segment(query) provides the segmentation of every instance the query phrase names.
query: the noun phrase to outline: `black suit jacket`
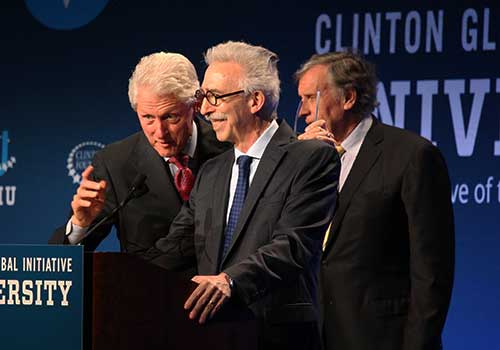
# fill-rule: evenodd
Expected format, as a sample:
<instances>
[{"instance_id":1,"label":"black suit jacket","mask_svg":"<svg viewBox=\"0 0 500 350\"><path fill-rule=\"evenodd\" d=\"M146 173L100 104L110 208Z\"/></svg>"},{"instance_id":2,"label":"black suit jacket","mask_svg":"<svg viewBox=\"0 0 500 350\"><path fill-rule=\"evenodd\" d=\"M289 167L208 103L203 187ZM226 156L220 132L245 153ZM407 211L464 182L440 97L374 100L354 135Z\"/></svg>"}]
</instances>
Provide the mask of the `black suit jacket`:
<instances>
[{"instance_id":1,"label":"black suit jacket","mask_svg":"<svg viewBox=\"0 0 500 350\"><path fill-rule=\"evenodd\" d=\"M95 169L92 176L95 181L103 179L107 182L105 209L94 222L98 221L120 203L128 193L129 189L137 174L143 174L147 176L146 182L147 192L138 198L133 199L110 221L102 226L84 240L85 250L94 250L98 245L110 232L113 224L116 228L122 251L142 256L160 238L167 232L173 219L179 211L182 205L182 201L176 189L167 163L151 146L142 131L106 147L95 155L92 163ZM218 142L210 125L199 118L195 118L198 131L197 144L194 156L190 161L189 165L195 175L206 160L219 154L230 147L230 144ZM64 225L55 231L49 242L53 244L67 243Z\"/></svg>"},{"instance_id":2,"label":"black suit jacket","mask_svg":"<svg viewBox=\"0 0 500 350\"><path fill-rule=\"evenodd\" d=\"M449 304L453 281L454 263L454 225L448 173L444 160L437 148L426 140L410 132L382 124L373 119L374 123L368 133L339 196L338 207L333 220L332 229L322 259L320 278L322 296L323 324L322 330L326 349L361 350L384 350L441 349L441 335Z\"/></svg>"},{"instance_id":3,"label":"black suit jacket","mask_svg":"<svg viewBox=\"0 0 500 350\"><path fill-rule=\"evenodd\" d=\"M320 141L297 141L289 126L283 121L263 154L250 187L227 254L224 258L220 258L225 227L231 170L234 160L233 149L206 162L199 174L189 202L185 204L171 226L170 233L155 246L164 254L156 260L176 258L180 260L195 256L199 275L213 275L223 271L235 280L235 298L248 304L260 322L261 335L266 339L267 348L274 345L283 347L283 341L293 345L292 349L309 347L315 344L300 346L307 341L314 343L313 332L318 342L317 277L322 239L333 212L331 203L335 203L340 167L338 156L332 147Z\"/></svg>"}]
</instances>

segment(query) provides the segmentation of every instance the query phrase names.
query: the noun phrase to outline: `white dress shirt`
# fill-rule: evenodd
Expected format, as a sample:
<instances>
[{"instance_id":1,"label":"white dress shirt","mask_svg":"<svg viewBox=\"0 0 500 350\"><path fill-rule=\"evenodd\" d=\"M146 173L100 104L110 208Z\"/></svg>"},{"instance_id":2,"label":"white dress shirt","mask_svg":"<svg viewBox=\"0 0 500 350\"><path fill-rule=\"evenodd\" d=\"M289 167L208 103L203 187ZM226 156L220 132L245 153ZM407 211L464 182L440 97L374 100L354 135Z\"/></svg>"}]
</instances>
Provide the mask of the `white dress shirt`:
<instances>
[{"instance_id":1,"label":"white dress shirt","mask_svg":"<svg viewBox=\"0 0 500 350\"><path fill-rule=\"evenodd\" d=\"M279 127L276 121L274 120L259 137L246 153L242 152L235 147L234 149L235 159L232 168L230 186L229 199L227 208L226 223L229 219L229 215L237 185L239 169L237 162L238 156L245 155L252 157L252 160L250 165L249 184L249 188L250 188L252 181L259 164L261 158L269 142Z\"/></svg>"},{"instance_id":2,"label":"white dress shirt","mask_svg":"<svg viewBox=\"0 0 500 350\"><path fill-rule=\"evenodd\" d=\"M341 168L339 182L339 193L343 186L356 159L362 144L373 122L372 118L373 117L369 116L362 119L355 128L350 134L341 144L345 151L341 158Z\"/></svg>"}]
</instances>

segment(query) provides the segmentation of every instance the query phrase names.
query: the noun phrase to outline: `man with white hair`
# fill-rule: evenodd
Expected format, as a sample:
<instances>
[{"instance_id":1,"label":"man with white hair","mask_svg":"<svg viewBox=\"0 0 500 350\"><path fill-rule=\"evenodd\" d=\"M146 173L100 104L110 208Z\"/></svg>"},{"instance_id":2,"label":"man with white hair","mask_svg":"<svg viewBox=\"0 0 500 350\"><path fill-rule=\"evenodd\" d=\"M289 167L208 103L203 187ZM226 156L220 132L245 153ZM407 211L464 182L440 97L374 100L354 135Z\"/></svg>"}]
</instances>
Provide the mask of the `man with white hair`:
<instances>
[{"instance_id":1,"label":"man with white hair","mask_svg":"<svg viewBox=\"0 0 500 350\"><path fill-rule=\"evenodd\" d=\"M197 178L190 200L185 204L172 224L169 234L156 244L159 261L165 258L172 261L195 257L199 275L192 278L198 285L183 305L192 319L204 323L218 312L227 300L231 300L248 305L258 320L259 349L319 349L318 315L316 289L322 238L332 216L339 173L339 159L333 147L317 140L298 142L290 127L283 121L277 123L276 118L280 87L277 66L277 55L265 48L240 42L225 42L206 51L205 60L208 65L202 86L197 94L201 101L201 113L211 122L219 141L228 141L234 144L234 148L206 162Z\"/></svg>"},{"instance_id":2,"label":"man with white hair","mask_svg":"<svg viewBox=\"0 0 500 350\"><path fill-rule=\"evenodd\" d=\"M115 225L120 243L121 251L144 257L145 252L169 229L172 220L179 211L183 201L187 200L198 169L208 159L222 152L227 146L217 141L209 124L195 116L196 100L194 96L199 86L197 74L191 62L181 54L158 52L141 58L129 81L129 98L132 107L137 113L142 130L122 140L107 146L96 154L91 165L82 174L83 179L71 203L72 215L67 225L56 230L49 243L75 244L82 239L86 250L94 250ZM89 228L107 215L126 197L133 182L139 173L146 176L145 187L141 196L128 203L124 208L87 237L85 235Z\"/></svg>"}]
</instances>

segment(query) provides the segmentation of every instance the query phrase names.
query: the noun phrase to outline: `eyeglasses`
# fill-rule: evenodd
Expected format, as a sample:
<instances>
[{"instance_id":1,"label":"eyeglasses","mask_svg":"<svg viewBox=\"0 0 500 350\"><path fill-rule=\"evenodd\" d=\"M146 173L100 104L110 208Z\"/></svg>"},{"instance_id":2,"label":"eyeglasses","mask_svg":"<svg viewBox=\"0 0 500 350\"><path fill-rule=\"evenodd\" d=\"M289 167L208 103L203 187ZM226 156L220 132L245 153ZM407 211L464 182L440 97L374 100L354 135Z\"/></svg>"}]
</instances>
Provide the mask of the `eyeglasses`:
<instances>
[{"instance_id":1,"label":"eyeglasses","mask_svg":"<svg viewBox=\"0 0 500 350\"><path fill-rule=\"evenodd\" d=\"M319 105L321 94L320 90L317 90L316 93L315 113L314 121L317 121L319 117ZM300 111L302 107L302 100L300 100L296 111L294 123L294 133L297 134L297 130L298 120L300 116Z\"/></svg>"},{"instance_id":2,"label":"eyeglasses","mask_svg":"<svg viewBox=\"0 0 500 350\"><path fill-rule=\"evenodd\" d=\"M208 90L205 92L200 89L195 92L195 98L200 102L205 98L210 105L214 106L218 106L219 102L219 100L228 97L236 95L245 92L245 90L240 90L220 95Z\"/></svg>"}]
</instances>

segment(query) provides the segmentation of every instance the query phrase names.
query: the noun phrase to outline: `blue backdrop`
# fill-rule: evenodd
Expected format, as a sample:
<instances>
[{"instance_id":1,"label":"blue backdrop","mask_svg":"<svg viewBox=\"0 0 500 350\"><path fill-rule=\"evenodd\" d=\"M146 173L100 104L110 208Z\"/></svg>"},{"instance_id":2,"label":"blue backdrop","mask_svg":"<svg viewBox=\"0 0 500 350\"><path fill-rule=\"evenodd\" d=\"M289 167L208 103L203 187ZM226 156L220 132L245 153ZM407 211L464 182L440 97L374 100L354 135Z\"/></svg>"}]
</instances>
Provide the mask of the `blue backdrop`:
<instances>
[{"instance_id":1,"label":"blue backdrop","mask_svg":"<svg viewBox=\"0 0 500 350\"><path fill-rule=\"evenodd\" d=\"M451 308L446 326L444 344L446 349L499 349L500 311L500 220L500 117L500 53L500 5L484 1L458 2L399 2L369 1L347 2L313 0L303 4L286 1L255 0L251 2L212 1L40 0L19 0L3 4L0 14L1 72L0 99L0 243L44 243L55 227L65 223L79 175L98 148L139 130L137 119L128 102L127 91L128 77L141 56L159 50L182 52L196 65L201 80L204 69L202 51L224 40L243 40L269 48L279 54L283 96L278 110L281 117L292 121L298 100L292 74L312 53L332 51L351 46L356 47L376 64L380 80L378 117L384 122L412 130L435 142L446 157L452 180L452 198L455 210L457 247L456 278ZM117 249L114 237L103 248Z\"/></svg>"}]
</instances>

